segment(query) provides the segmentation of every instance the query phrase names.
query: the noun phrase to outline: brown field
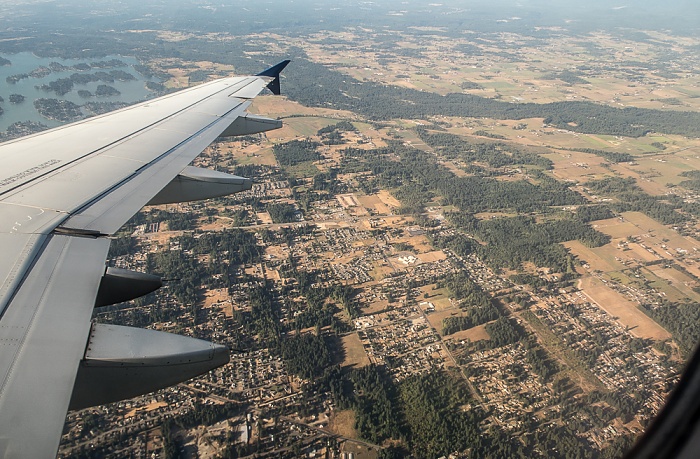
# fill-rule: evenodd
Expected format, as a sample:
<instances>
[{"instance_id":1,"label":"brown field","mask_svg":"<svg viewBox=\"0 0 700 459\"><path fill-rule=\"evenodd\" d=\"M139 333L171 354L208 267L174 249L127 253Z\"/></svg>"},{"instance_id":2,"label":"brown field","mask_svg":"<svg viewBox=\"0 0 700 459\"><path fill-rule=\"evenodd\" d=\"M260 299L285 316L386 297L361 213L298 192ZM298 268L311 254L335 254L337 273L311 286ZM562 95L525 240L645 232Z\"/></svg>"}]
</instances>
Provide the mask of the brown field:
<instances>
[{"instance_id":1,"label":"brown field","mask_svg":"<svg viewBox=\"0 0 700 459\"><path fill-rule=\"evenodd\" d=\"M637 308L636 304L628 300L621 294L615 291L594 277L588 276L582 278L579 282L579 288L596 304L613 317L617 317L618 322L625 327L629 327L632 334L639 337L657 340L663 340L671 338L671 334Z\"/></svg>"},{"instance_id":2,"label":"brown field","mask_svg":"<svg viewBox=\"0 0 700 459\"><path fill-rule=\"evenodd\" d=\"M457 309L437 310L437 304L436 306L436 312L434 312L427 314L427 318L431 326L439 332L442 336L443 319L454 316L455 317L464 315L461 310Z\"/></svg>"},{"instance_id":3,"label":"brown field","mask_svg":"<svg viewBox=\"0 0 700 459\"><path fill-rule=\"evenodd\" d=\"M690 300L690 297L674 286L673 283L666 279L659 276L654 272L646 268L642 270L642 274L648 283L648 285L658 291L667 299L672 302L677 302Z\"/></svg>"},{"instance_id":4,"label":"brown field","mask_svg":"<svg viewBox=\"0 0 700 459\"><path fill-rule=\"evenodd\" d=\"M698 281L684 273L674 268L669 268L659 265L647 266L647 269L660 278L670 282L671 285L687 297L692 299L695 301L700 301L700 296L692 289L698 286Z\"/></svg>"},{"instance_id":5,"label":"brown field","mask_svg":"<svg viewBox=\"0 0 700 459\"><path fill-rule=\"evenodd\" d=\"M651 249L642 247L639 243L629 243L628 246L630 251L626 253L631 253L630 258L643 262L647 262L659 260L661 258L656 254L657 252Z\"/></svg>"},{"instance_id":6,"label":"brown field","mask_svg":"<svg viewBox=\"0 0 700 459\"><path fill-rule=\"evenodd\" d=\"M378 452L361 444L349 441L345 441L340 448L341 451L347 453L352 453L355 459L378 459Z\"/></svg>"},{"instance_id":7,"label":"brown field","mask_svg":"<svg viewBox=\"0 0 700 459\"><path fill-rule=\"evenodd\" d=\"M228 302L229 298L228 289L223 288L221 289L215 289L207 290L205 293L203 308L210 308L214 305L219 303Z\"/></svg>"},{"instance_id":8,"label":"brown field","mask_svg":"<svg viewBox=\"0 0 700 459\"><path fill-rule=\"evenodd\" d=\"M652 180L661 176L653 172L633 169L634 166L629 166L625 164L617 164L610 167L624 177L631 177L635 179L638 186L645 192L654 196L661 196L666 194L668 190L666 186L655 181Z\"/></svg>"},{"instance_id":9,"label":"brown field","mask_svg":"<svg viewBox=\"0 0 700 459\"><path fill-rule=\"evenodd\" d=\"M373 268L369 275L376 281L380 281L385 278L388 274L395 272L392 266L383 261L377 261L373 262Z\"/></svg>"},{"instance_id":10,"label":"brown field","mask_svg":"<svg viewBox=\"0 0 700 459\"><path fill-rule=\"evenodd\" d=\"M420 235L416 236L408 237L403 237L392 239L392 242L405 242L411 245L415 249L416 253L421 254L428 252L433 252L433 248L424 235Z\"/></svg>"},{"instance_id":11,"label":"brown field","mask_svg":"<svg viewBox=\"0 0 700 459\"><path fill-rule=\"evenodd\" d=\"M436 251L432 251L423 253L420 253L416 256L423 262L433 262L446 259L446 256L444 252L440 250Z\"/></svg>"},{"instance_id":12,"label":"brown field","mask_svg":"<svg viewBox=\"0 0 700 459\"><path fill-rule=\"evenodd\" d=\"M328 430L338 435L349 438L357 438L357 433L354 426L355 422L355 414L353 410L333 410L328 425Z\"/></svg>"},{"instance_id":13,"label":"brown field","mask_svg":"<svg viewBox=\"0 0 700 459\"><path fill-rule=\"evenodd\" d=\"M340 195L336 195L336 198L341 206L345 208L359 206L360 204L357 197L352 193L350 194Z\"/></svg>"},{"instance_id":14,"label":"brown field","mask_svg":"<svg viewBox=\"0 0 700 459\"><path fill-rule=\"evenodd\" d=\"M123 418L129 418L134 416L138 412L147 412L155 410L162 407L166 407L169 405L165 402L156 402L150 404L145 407L141 408L133 409L125 414Z\"/></svg>"},{"instance_id":15,"label":"brown field","mask_svg":"<svg viewBox=\"0 0 700 459\"><path fill-rule=\"evenodd\" d=\"M299 117L287 118L283 120L283 127L274 131L269 136L276 138L281 138L288 140L301 136L308 137L315 136L320 129L333 124L336 124L340 120L313 116L308 117Z\"/></svg>"},{"instance_id":16,"label":"brown field","mask_svg":"<svg viewBox=\"0 0 700 459\"><path fill-rule=\"evenodd\" d=\"M383 203L390 207L400 207L400 203L397 199L393 197L389 191L385 190L381 190L377 195Z\"/></svg>"},{"instance_id":17,"label":"brown field","mask_svg":"<svg viewBox=\"0 0 700 459\"><path fill-rule=\"evenodd\" d=\"M663 244L667 246L670 252L676 251L677 248L691 252L696 250L700 250L700 244L692 239L681 236L676 231L661 224L640 212L624 212L623 217L630 222L639 228L639 234L650 233L650 239L659 245ZM667 240L665 243L663 239Z\"/></svg>"},{"instance_id":18,"label":"brown field","mask_svg":"<svg viewBox=\"0 0 700 459\"><path fill-rule=\"evenodd\" d=\"M281 280L281 276L278 270L274 269L269 269L269 268L265 270L265 278L268 280L276 281L280 281Z\"/></svg>"},{"instance_id":19,"label":"brown field","mask_svg":"<svg viewBox=\"0 0 700 459\"><path fill-rule=\"evenodd\" d=\"M201 223L196 227L204 231L212 231L214 232L221 231L231 226L231 220L226 218L218 217L220 216L215 216L216 220L210 223Z\"/></svg>"},{"instance_id":20,"label":"brown field","mask_svg":"<svg viewBox=\"0 0 700 459\"><path fill-rule=\"evenodd\" d=\"M388 308L389 304L388 300L378 300L370 303L368 307L363 308L363 313L367 315L369 314L373 314Z\"/></svg>"},{"instance_id":21,"label":"brown field","mask_svg":"<svg viewBox=\"0 0 700 459\"><path fill-rule=\"evenodd\" d=\"M269 96L263 95L255 98L253 103L249 110L252 113L259 113L265 116L272 117L284 117L292 115L304 115L325 117L339 119L352 119L355 115L348 111L327 109L316 107L306 107L296 102L291 101L282 96ZM276 131L272 131L268 135L273 138Z\"/></svg>"},{"instance_id":22,"label":"brown field","mask_svg":"<svg viewBox=\"0 0 700 459\"><path fill-rule=\"evenodd\" d=\"M614 169L624 176L631 176L637 179L639 186L650 194L657 195L663 195L669 191L669 185L677 185L687 179L679 174L687 171L700 169L700 158L698 158L699 147L696 140L683 139L672 136L660 136L648 139L651 141L657 141L669 145L665 151L652 150L658 154L647 155L639 158L632 164L626 163L615 165Z\"/></svg>"},{"instance_id":23,"label":"brown field","mask_svg":"<svg viewBox=\"0 0 700 459\"><path fill-rule=\"evenodd\" d=\"M559 151L558 153L543 155L554 162L553 175L557 178L564 181L570 181L585 182L590 180L597 179L612 175L610 171L603 167L602 164L608 161L596 155L579 152L565 151Z\"/></svg>"},{"instance_id":24,"label":"brown field","mask_svg":"<svg viewBox=\"0 0 700 459\"><path fill-rule=\"evenodd\" d=\"M236 151L233 155L237 163L243 165L249 164L266 165L273 166L277 165L277 161L271 148L267 146L251 145Z\"/></svg>"},{"instance_id":25,"label":"brown field","mask_svg":"<svg viewBox=\"0 0 700 459\"><path fill-rule=\"evenodd\" d=\"M700 267L696 264L690 263L690 262L686 260L683 264L682 262L683 267L688 270L691 275L698 279L700 279Z\"/></svg>"},{"instance_id":26,"label":"brown field","mask_svg":"<svg viewBox=\"0 0 700 459\"><path fill-rule=\"evenodd\" d=\"M486 323L469 329L460 331L448 336L456 341L469 340L472 342L483 340L489 340L490 336L485 329Z\"/></svg>"},{"instance_id":27,"label":"brown field","mask_svg":"<svg viewBox=\"0 0 700 459\"><path fill-rule=\"evenodd\" d=\"M435 307L436 312L444 311L450 309L456 308L447 296L442 296L440 297L435 297L427 299L427 301L430 301Z\"/></svg>"},{"instance_id":28,"label":"brown field","mask_svg":"<svg viewBox=\"0 0 700 459\"><path fill-rule=\"evenodd\" d=\"M257 219L261 221L263 225L264 224L269 224L273 223L271 218L268 212L258 212L257 214L256 212Z\"/></svg>"},{"instance_id":29,"label":"brown field","mask_svg":"<svg viewBox=\"0 0 700 459\"><path fill-rule=\"evenodd\" d=\"M604 272L617 271L625 268L625 266L615 260L615 254L610 252L617 250L607 245L600 248L591 249L585 246L580 242L576 240L563 243L580 261L584 261L589 265L591 270L595 270Z\"/></svg>"},{"instance_id":30,"label":"brown field","mask_svg":"<svg viewBox=\"0 0 700 459\"><path fill-rule=\"evenodd\" d=\"M386 205L378 195L370 195L368 196L360 196L356 198L359 203L368 210L374 210L377 214L382 215L389 215L392 213L390 207Z\"/></svg>"},{"instance_id":31,"label":"brown field","mask_svg":"<svg viewBox=\"0 0 700 459\"><path fill-rule=\"evenodd\" d=\"M612 238L624 238L628 236L634 236L639 234L639 229L632 223L628 221L624 218L613 218L591 222L591 226L595 229L608 235Z\"/></svg>"},{"instance_id":32,"label":"brown field","mask_svg":"<svg viewBox=\"0 0 700 459\"><path fill-rule=\"evenodd\" d=\"M345 357L342 363L341 367L361 367L371 364L365 351L357 334L355 333L351 333L341 338L342 346L345 353Z\"/></svg>"}]
</instances>

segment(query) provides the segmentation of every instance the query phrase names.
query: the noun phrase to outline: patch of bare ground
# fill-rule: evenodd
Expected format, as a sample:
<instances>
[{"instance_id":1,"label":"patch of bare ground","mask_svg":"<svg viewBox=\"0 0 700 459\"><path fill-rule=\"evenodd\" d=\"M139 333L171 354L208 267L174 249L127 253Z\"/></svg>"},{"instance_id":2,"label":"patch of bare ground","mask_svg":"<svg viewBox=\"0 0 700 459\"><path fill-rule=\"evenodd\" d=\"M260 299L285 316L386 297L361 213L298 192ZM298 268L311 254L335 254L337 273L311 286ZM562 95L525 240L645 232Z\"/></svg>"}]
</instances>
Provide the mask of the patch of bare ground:
<instances>
[{"instance_id":1,"label":"patch of bare ground","mask_svg":"<svg viewBox=\"0 0 700 459\"><path fill-rule=\"evenodd\" d=\"M469 329L460 331L448 336L456 341L470 340L472 342L483 340L488 340L491 338L485 328L487 324L483 324Z\"/></svg>"},{"instance_id":2,"label":"patch of bare ground","mask_svg":"<svg viewBox=\"0 0 700 459\"><path fill-rule=\"evenodd\" d=\"M644 313L632 302L628 300L621 294L606 285L601 281L591 276L587 276L582 278L579 282L579 288L598 306L612 316L617 318L618 322L624 326L629 328L631 333L636 336L661 341L671 338L671 334Z\"/></svg>"},{"instance_id":3,"label":"patch of bare ground","mask_svg":"<svg viewBox=\"0 0 700 459\"><path fill-rule=\"evenodd\" d=\"M328 426L328 430L336 434L346 438L352 438L354 439L358 438L354 425L355 425L355 414L353 410L337 410L332 412Z\"/></svg>"},{"instance_id":4,"label":"patch of bare ground","mask_svg":"<svg viewBox=\"0 0 700 459\"><path fill-rule=\"evenodd\" d=\"M342 367L361 367L371 364L358 335L355 333L351 333L344 336L341 339L342 346L345 353L344 359L342 363Z\"/></svg>"}]
</instances>

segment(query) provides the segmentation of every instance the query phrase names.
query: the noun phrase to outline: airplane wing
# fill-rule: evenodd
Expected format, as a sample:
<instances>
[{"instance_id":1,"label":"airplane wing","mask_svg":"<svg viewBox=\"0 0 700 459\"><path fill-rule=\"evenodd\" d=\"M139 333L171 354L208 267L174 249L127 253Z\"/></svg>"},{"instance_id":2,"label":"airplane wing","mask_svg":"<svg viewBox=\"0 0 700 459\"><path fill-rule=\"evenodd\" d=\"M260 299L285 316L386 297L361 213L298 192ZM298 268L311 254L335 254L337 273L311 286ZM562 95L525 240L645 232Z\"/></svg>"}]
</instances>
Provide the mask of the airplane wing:
<instances>
[{"instance_id":1,"label":"airplane wing","mask_svg":"<svg viewBox=\"0 0 700 459\"><path fill-rule=\"evenodd\" d=\"M223 346L155 331L91 323L92 308L135 298L160 286L158 277L104 266L111 236L145 205L185 201L225 195L252 187L249 179L187 166L189 162L218 137L257 133L281 127L281 122L245 112L252 99L266 87L279 95L279 74L289 61L285 61L257 75L221 79L100 116L13 141L0 144L0 372L0 458L55 458L67 410L119 400L171 385L228 362L228 350Z\"/></svg>"}]
</instances>

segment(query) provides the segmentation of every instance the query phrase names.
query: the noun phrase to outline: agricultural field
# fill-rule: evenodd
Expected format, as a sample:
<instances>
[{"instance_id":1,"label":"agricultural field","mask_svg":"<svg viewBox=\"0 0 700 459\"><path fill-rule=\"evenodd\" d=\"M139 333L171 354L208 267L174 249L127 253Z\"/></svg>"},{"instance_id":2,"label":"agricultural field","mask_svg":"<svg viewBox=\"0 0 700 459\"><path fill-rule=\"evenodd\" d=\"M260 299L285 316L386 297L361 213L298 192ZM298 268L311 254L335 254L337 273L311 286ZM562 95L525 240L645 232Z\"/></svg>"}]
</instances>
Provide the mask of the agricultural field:
<instances>
[{"instance_id":1,"label":"agricultural field","mask_svg":"<svg viewBox=\"0 0 700 459\"><path fill-rule=\"evenodd\" d=\"M356 333L349 333L341 338L342 346L344 353L344 358L342 364L343 367L353 367L353 368L365 366L370 364L370 362L359 338Z\"/></svg>"},{"instance_id":2,"label":"agricultural field","mask_svg":"<svg viewBox=\"0 0 700 459\"><path fill-rule=\"evenodd\" d=\"M617 318L620 324L628 328L632 334L639 337L662 341L670 338L671 334L636 307L635 304L599 280L590 276L581 279L579 286L584 293L596 304L612 316Z\"/></svg>"}]
</instances>

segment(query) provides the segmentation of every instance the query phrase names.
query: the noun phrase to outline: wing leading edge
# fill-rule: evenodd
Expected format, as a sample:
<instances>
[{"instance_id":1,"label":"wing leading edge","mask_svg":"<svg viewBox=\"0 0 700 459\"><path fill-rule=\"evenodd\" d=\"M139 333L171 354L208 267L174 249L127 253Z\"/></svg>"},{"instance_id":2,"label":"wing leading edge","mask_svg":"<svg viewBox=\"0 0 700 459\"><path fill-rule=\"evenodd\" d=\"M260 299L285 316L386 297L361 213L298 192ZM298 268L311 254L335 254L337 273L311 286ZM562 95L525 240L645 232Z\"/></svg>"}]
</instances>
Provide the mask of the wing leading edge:
<instances>
[{"instance_id":1,"label":"wing leading edge","mask_svg":"<svg viewBox=\"0 0 700 459\"><path fill-rule=\"evenodd\" d=\"M290 61L285 61L255 76L225 78L103 115L0 145L0 217L0 337L0 458L54 458L68 409L104 403L162 388L228 362L228 351L225 347L194 339L145 330L91 324L91 313L99 295L99 304L131 298L160 285L151 277L104 267L111 236L145 204L163 202L179 202L223 195L250 188L251 180L187 166L195 157L219 136L251 134L281 127L281 122L246 113L250 100L266 87L279 95L279 74Z\"/></svg>"}]
</instances>

